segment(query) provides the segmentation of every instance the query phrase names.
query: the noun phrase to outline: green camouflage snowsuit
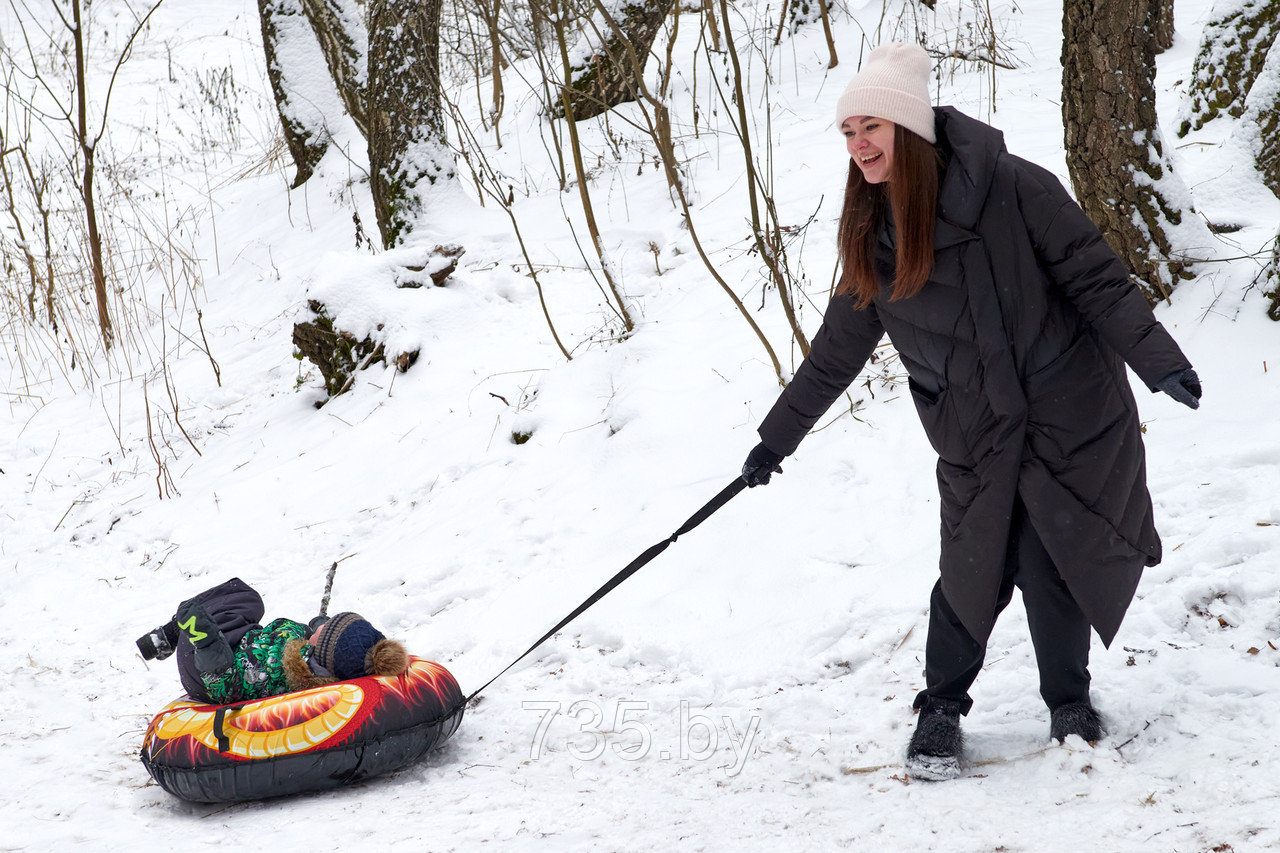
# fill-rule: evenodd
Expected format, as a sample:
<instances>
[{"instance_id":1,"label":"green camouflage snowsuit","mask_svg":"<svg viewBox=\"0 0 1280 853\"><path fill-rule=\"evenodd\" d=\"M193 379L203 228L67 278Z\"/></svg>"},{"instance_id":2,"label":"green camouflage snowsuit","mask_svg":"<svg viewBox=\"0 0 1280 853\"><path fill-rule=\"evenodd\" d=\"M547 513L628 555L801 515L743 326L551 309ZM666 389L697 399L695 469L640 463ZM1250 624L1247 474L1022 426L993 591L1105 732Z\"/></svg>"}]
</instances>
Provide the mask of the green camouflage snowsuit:
<instances>
[{"instance_id":1,"label":"green camouflage snowsuit","mask_svg":"<svg viewBox=\"0 0 1280 853\"><path fill-rule=\"evenodd\" d=\"M202 672L195 664L193 647L184 639L177 645L177 659L180 678L189 696L195 700L212 704L225 704L268 697L331 683L337 679L313 671L309 661L312 648L307 642L311 632L306 624L283 618L276 619L263 626L259 624L265 609L260 595L238 578L233 578L191 599L203 605L214 620L233 653L233 663L229 668L216 672Z\"/></svg>"}]
</instances>

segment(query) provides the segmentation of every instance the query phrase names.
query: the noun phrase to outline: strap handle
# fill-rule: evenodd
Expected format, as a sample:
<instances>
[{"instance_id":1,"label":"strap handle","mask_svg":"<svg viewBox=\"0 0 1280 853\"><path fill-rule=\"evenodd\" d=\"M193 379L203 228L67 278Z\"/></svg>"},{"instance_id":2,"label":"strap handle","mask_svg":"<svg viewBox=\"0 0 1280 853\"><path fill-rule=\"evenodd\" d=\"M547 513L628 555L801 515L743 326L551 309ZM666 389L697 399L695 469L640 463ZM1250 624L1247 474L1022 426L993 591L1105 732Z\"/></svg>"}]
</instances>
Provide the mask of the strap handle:
<instances>
[{"instance_id":1,"label":"strap handle","mask_svg":"<svg viewBox=\"0 0 1280 853\"><path fill-rule=\"evenodd\" d=\"M214 713L213 730L216 739L219 752L226 753L230 751L230 740L226 734L224 726L226 714L228 709L227 706L219 706Z\"/></svg>"},{"instance_id":2,"label":"strap handle","mask_svg":"<svg viewBox=\"0 0 1280 853\"><path fill-rule=\"evenodd\" d=\"M693 515L670 537L650 547L605 583L573 611L547 632L523 653L482 686L467 697L468 703L486 689L495 681L536 649L544 642L579 616L637 571L656 557L681 536L694 529L722 507L748 485L743 478L738 477Z\"/></svg>"}]
</instances>

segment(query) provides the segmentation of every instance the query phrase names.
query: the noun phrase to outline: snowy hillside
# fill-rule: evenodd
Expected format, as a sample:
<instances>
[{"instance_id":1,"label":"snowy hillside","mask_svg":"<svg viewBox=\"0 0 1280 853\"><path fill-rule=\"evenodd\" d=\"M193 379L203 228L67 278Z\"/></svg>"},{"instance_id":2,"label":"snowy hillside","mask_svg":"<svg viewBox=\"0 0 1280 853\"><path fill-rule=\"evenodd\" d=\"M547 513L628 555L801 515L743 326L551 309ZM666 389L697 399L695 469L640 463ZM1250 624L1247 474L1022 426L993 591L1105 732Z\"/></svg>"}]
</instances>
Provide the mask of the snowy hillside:
<instances>
[{"instance_id":1,"label":"snowy hillside","mask_svg":"<svg viewBox=\"0 0 1280 853\"><path fill-rule=\"evenodd\" d=\"M185 805L151 782L137 756L149 717L181 692L172 661L144 663L133 639L169 618L177 602L233 575L261 590L270 616L311 617L336 559L333 610L356 610L475 690L645 547L663 539L734 478L779 387L763 347L701 262L644 139L618 115L582 123L598 218L638 326L625 341L605 299L574 186L560 192L535 101L511 76L501 149L487 133L488 155L516 187L515 214L570 361L556 347L509 219L464 176L434 203L421 244L460 243L467 251L446 288L395 289L390 257L357 245L353 214L373 229L362 143L349 127L305 186L293 191L266 79L255 3L161 6L130 63L113 115L174 150L174 198L197 211L205 353L190 337L165 337L180 430L148 436L148 407L170 406L164 381L146 367L101 378L88 390L53 380L32 388L10 364L0 425L0 662L0 850L239 849L806 849L994 851L1246 851L1280 847L1280 454L1280 326L1266 319L1254 259L1207 263L1157 312L1200 372L1206 392L1199 412L1137 389L1164 562L1147 573L1113 647L1093 641L1093 697L1110 731L1100 745L1051 745L1024 616L1016 600L998 623L965 727L974 764L961 780L932 785L905 779L900 766L922 677L926 608L938 561L935 460L895 368L852 391L856 418L833 410L769 486L742 494L486 691L447 746L410 770L331 793L229 807ZM802 326L816 332L831 281L835 224L847 157L830 115L867 39L912 37L913 17L900 4L850 4L832 20L842 62L831 72L819 23L768 51L774 103L752 103L761 139L770 108L772 180L783 224L811 224L788 250L808 279ZM997 73L971 65L942 76L939 100L1003 129L1009 149L1066 178L1060 105L1060 6L1047 0L997 8L1019 68ZM1179 2L1177 44L1159 59L1160 108L1175 166L1208 220L1242 226L1203 254L1231 259L1260 251L1275 236L1280 204L1229 144L1228 118L1180 140L1171 133L1209 1ZM749 241L742 159L723 107L714 110L704 65L673 83L701 102L699 137L683 139L700 239L793 371L785 320ZM318 297L350 328L384 321L389 348L422 352L407 374L375 365L326 406L318 372L292 357L291 330ZM214 72L235 80L210 161L201 167L188 92ZM937 13L914 13L932 39L973 15L969 2L939 0ZM735 27L771 33L777 10L740 0ZM695 68L694 25L675 44ZM760 51L749 52L751 80L765 75Z\"/></svg>"}]
</instances>

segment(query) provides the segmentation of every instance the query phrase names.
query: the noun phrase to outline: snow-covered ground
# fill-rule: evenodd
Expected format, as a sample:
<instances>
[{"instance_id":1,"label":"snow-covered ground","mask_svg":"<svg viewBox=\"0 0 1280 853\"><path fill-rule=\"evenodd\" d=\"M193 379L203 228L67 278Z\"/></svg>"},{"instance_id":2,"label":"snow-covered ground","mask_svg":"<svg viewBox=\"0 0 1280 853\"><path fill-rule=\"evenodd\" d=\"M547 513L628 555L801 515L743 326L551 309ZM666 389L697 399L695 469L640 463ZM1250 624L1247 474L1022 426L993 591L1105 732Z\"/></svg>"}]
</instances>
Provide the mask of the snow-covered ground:
<instances>
[{"instance_id":1,"label":"snow-covered ground","mask_svg":"<svg viewBox=\"0 0 1280 853\"><path fill-rule=\"evenodd\" d=\"M1280 421L1280 327L1265 318L1253 260L1207 264L1158 312L1200 371L1206 395L1197 413L1140 389L1151 488L1167 557L1146 575L1114 646L1093 646L1094 698L1110 730L1101 745L1050 745L1024 618L1016 601L998 623L966 726L972 764L966 777L940 785L907 780L900 766L921 678L927 597L937 572L937 506L932 455L905 394L874 381L856 418L829 416L769 487L744 493L487 690L447 746L410 770L336 792L228 807L186 805L151 782L137 756L148 718L180 692L172 662L144 663L132 640L169 617L178 601L235 574L262 590L271 616L310 617L318 607L328 565L339 559L332 610L353 609L454 672L467 692L485 682L632 557L664 537L734 477L778 388L762 346L702 265L650 159L639 165L621 121L584 123L585 144L602 155L590 189L638 328L623 343L565 219L588 246L575 187L558 193L530 101L512 94L496 163L531 189L514 207L571 362L556 349L505 213L476 203L470 185L440 198L421 240L457 242L468 250L448 287L395 290L385 257L354 247L353 204L368 230L374 221L358 168L333 150L310 183L288 194L285 163L267 159L272 112L252 2L216 0L201 7L163 6L130 69L156 71L153 90L137 79L112 110L141 125L161 114L164 70L231 69L240 88L241 164L195 195L215 213L201 228L204 326L219 373L195 346L180 347L170 364L185 432L154 436L173 484L162 500L138 382L106 380L90 391L11 396L0 426L0 850L272 848L379 849L850 849L980 851L1236 851L1280 848L1280 554L1280 462L1273 425ZM831 277L833 231L847 155L830 122L831 105L856 66L862 30L874 35L882 5L853 3L835 22L843 61L829 74L819 25L773 52L773 178L783 224L816 220L792 250L812 281L803 324L813 334ZM1233 151L1224 120L1180 141L1171 129L1209 2L1178 3L1178 43L1160 59L1158 86L1175 167L1209 220L1243 226L1207 256L1252 254L1274 237L1280 206ZM993 111L989 77L975 69L942 79L941 99L1003 128L1010 148L1065 177L1059 97L1060 6L1035 0L1006 15L1019 69L999 74ZM720 109L687 145L700 237L776 345L786 340L784 317L748 248L741 160ZM407 374L374 368L321 410L319 374L291 358L291 329L318 295L350 323L393 310L393 341L422 350ZM957 6L940 0L937 27Z\"/></svg>"}]
</instances>

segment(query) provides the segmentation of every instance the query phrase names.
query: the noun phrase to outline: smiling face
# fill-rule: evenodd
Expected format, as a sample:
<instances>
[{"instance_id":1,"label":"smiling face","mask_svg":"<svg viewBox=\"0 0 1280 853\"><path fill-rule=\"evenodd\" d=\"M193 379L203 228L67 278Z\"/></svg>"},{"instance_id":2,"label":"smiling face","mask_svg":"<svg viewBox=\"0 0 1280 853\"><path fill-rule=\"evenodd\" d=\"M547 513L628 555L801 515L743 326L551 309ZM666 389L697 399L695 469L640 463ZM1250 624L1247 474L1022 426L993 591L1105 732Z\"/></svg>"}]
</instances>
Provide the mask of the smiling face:
<instances>
[{"instance_id":1,"label":"smiling face","mask_svg":"<svg viewBox=\"0 0 1280 853\"><path fill-rule=\"evenodd\" d=\"M870 116L853 116L844 120L840 128L846 139L847 149L854 163L858 165L864 178L869 183L876 184L888 181L894 154L895 124L890 121Z\"/></svg>"}]
</instances>

